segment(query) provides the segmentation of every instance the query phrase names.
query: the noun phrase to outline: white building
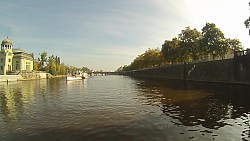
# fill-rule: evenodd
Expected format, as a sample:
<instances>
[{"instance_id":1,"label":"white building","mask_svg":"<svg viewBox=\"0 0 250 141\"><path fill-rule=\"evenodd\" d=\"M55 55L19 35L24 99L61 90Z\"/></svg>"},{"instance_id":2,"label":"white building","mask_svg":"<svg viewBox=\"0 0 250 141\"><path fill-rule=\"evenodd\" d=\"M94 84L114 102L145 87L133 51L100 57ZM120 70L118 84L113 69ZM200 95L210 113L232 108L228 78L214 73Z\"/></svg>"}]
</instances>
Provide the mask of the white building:
<instances>
[{"instance_id":1,"label":"white building","mask_svg":"<svg viewBox=\"0 0 250 141\"><path fill-rule=\"evenodd\" d=\"M14 49L13 46L12 42L7 36L7 38L3 40L1 44L0 57L0 75L5 75L10 72L30 71L34 70L33 69L33 58L32 54L29 54L24 51L20 49Z\"/></svg>"}]
</instances>

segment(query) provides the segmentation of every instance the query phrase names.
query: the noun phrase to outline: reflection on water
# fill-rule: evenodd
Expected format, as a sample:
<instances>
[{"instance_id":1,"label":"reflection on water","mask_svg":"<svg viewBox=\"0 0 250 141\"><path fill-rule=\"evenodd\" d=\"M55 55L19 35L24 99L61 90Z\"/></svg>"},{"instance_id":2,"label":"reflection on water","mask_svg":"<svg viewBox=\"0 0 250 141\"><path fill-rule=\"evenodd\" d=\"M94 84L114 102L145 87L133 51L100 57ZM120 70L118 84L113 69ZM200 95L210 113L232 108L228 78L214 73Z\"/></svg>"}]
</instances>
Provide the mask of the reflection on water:
<instances>
[{"instance_id":1,"label":"reflection on water","mask_svg":"<svg viewBox=\"0 0 250 141\"><path fill-rule=\"evenodd\" d=\"M239 128L243 130L241 134L243 140L247 140L250 134L250 128L249 124L250 120L250 106L249 102L250 96L249 94L250 88L249 86L227 85L220 84L189 82L185 84L177 81L177 82L172 81L168 82L164 81L154 81L146 80L142 80L136 85L146 93L141 94L146 97L146 102L142 102L152 105L157 105L161 108L162 112L168 116L178 120L178 122L173 122L178 126L194 127L199 126L205 127L207 129L203 130L198 128L190 131L200 131L204 136L204 133L210 133L217 132L218 134L214 134L214 136L218 136L219 132L217 130L222 130L229 127L229 126L234 127L239 126Z\"/></svg>"},{"instance_id":2,"label":"reflection on water","mask_svg":"<svg viewBox=\"0 0 250 141\"><path fill-rule=\"evenodd\" d=\"M88 140L120 140L124 141L129 140L175 140L179 141L186 140L249 140L250 97L249 93L250 87L246 86L238 86L204 83L197 83L191 82L185 83L178 81L168 81L138 79L120 76L100 76L80 81L70 81L66 82L65 79L56 79L33 81L22 81L6 83L0 83L0 140Z\"/></svg>"},{"instance_id":3,"label":"reflection on water","mask_svg":"<svg viewBox=\"0 0 250 141\"><path fill-rule=\"evenodd\" d=\"M34 82L30 81L26 81L28 82L22 82L28 84L26 85L22 85L22 83L16 82L11 82L8 84L3 82L1 83L0 84L1 93L0 98L0 106L1 114L2 112L5 117L3 119L9 123L15 122L20 119L20 114L22 114L27 109L30 104L34 103L34 93L35 95L34 88Z\"/></svg>"}]
</instances>

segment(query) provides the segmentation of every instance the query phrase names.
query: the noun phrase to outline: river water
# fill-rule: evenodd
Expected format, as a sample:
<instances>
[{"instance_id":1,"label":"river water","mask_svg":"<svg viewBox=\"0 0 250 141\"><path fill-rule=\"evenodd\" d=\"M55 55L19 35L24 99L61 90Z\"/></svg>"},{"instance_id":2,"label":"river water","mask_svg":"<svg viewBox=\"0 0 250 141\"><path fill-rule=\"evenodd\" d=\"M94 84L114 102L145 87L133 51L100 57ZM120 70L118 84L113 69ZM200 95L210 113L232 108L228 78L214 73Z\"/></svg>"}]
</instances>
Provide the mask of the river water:
<instances>
[{"instance_id":1,"label":"river water","mask_svg":"<svg viewBox=\"0 0 250 141\"><path fill-rule=\"evenodd\" d=\"M181 81L169 81L142 79L138 79L125 76L97 76L81 81L70 81L66 83L65 79L58 79L27 81L9 82L9 84L2 82L0 84L0 140L3 141L69 141L79 140L90 141L184 141L182 140L200 141L204 140L231 141L250 140L249 135L250 125L250 88L247 86L237 86L206 83L193 83L195 82L184 83Z\"/></svg>"}]
</instances>

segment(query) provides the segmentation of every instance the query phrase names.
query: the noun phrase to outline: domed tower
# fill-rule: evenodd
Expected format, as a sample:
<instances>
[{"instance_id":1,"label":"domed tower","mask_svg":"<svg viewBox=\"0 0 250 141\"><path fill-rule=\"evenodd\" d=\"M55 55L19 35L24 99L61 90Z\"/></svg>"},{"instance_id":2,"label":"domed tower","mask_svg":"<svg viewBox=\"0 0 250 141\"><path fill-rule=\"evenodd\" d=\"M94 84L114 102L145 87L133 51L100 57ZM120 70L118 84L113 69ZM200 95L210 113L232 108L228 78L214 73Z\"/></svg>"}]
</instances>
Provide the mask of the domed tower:
<instances>
[{"instance_id":1,"label":"domed tower","mask_svg":"<svg viewBox=\"0 0 250 141\"><path fill-rule=\"evenodd\" d=\"M7 37L7 38L3 40L1 46L1 50L4 51L2 50L11 51L12 53L12 49L13 45L11 40Z\"/></svg>"},{"instance_id":2,"label":"domed tower","mask_svg":"<svg viewBox=\"0 0 250 141\"><path fill-rule=\"evenodd\" d=\"M2 41L1 45L1 49L0 53L1 53L0 57L1 55L0 60L0 74L2 74L6 75L7 72L12 71L12 67L13 55L13 49L12 51L13 46L12 42L8 37Z\"/></svg>"}]
</instances>

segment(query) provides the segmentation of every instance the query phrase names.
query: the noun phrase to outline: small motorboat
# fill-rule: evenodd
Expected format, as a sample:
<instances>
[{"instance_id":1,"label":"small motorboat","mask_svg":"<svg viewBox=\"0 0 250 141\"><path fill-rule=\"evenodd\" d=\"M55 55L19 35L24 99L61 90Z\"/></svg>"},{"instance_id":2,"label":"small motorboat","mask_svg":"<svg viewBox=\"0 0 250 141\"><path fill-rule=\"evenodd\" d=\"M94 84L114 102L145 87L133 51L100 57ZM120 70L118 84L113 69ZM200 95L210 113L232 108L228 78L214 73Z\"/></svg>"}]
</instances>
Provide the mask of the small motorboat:
<instances>
[{"instance_id":1,"label":"small motorboat","mask_svg":"<svg viewBox=\"0 0 250 141\"><path fill-rule=\"evenodd\" d=\"M85 73L83 73L79 71L77 72L75 72L70 75L67 75L66 78L67 81L76 80L82 80L88 78L88 74L84 72Z\"/></svg>"},{"instance_id":2,"label":"small motorboat","mask_svg":"<svg viewBox=\"0 0 250 141\"><path fill-rule=\"evenodd\" d=\"M80 76L67 76L66 79L67 81L74 80L81 80L86 79L84 77Z\"/></svg>"}]
</instances>

